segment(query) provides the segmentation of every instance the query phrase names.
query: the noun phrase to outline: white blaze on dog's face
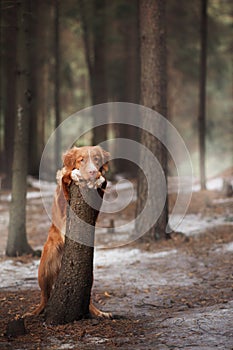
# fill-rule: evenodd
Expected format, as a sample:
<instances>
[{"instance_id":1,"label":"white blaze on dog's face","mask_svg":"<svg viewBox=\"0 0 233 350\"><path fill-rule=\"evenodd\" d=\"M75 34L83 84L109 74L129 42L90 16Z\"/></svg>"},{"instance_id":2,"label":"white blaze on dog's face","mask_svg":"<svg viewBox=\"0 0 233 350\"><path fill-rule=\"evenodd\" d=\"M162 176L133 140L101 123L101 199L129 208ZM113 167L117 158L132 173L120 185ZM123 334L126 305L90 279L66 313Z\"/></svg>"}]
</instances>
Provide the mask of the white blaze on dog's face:
<instances>
[{"instance_id":1,"label":"white blaze on dog's face","mask_svg":"<svg viewBox=\"0 0 233 350\"><path fill-rule=\"evenodd\" d=\"M85 173L86 174L91 177L90 178L90 179L94 178L95 179L100 167L100 156L96 151L94 155L90 154L94 152L92 151L94 150L88 149L88 158L85 166L82 166L85 161L83 157L83 159L81 162L80 168L79 169L84 178Z\"/></svg>"},{"instance_id":2,"label":"white blaze on dog's face","mask_svg":"<svg viewBox=\"0 0 233 350\"><path fill-rule=\"evenodd\" d=\"M63 156L64 165L66 168L71 170L78 169L82 178L87 181L91 180L92 181L99 178L103 172L108 170L108 165L107 165L110 155L109 153L104 150L99 146L86 146L82 147L74 147L65 153L64 158Z\"/></svg>"}]
</instances>

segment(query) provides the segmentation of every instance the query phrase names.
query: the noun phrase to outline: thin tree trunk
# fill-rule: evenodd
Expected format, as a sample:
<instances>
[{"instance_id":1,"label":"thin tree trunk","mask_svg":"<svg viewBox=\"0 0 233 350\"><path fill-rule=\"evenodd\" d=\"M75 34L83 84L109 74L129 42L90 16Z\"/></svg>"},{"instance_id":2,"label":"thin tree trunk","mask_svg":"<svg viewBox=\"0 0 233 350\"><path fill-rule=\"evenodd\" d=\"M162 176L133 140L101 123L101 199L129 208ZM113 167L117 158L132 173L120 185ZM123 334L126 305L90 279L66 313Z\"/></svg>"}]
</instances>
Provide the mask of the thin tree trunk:
<instances>
[{"instance_id":1,"label":"thin tree trunk","mask_svg":"<svg viewBox=\"0 0 233 350\"><path fill-rule=\"evenodd\" d=\"M207 6L208 0L201 0L200 6L201 8L201 15L200 38L201 42L200 55L200 60L199 91L199 107L198 124L199 142L200 164L200 181L202 190L206 189L206 174L205 170L206 148L205 144L206 130L206 85L207 63L207 20L208 22L207 13Z\"/></svg>"},{"instance_id":2,"label":"thin tree trunk","mask_svg":"<svg viewBox=\"0 0 233 350\"><path fill-rule=\"evenodd\" d=\"M124 20L124 26L125 32L124 39L125 65L125 70L124 74L123 79L125 79L125 102L136 103L138 105L140 97L140 63L139 40L139 7L138 0L127 0L126 4L127 3L131 11L130 18ZM131 134L130 130L128 134Z\"/></svg>"},{"instance_id":3,"label":"thin tree trunk","mask_svg":"<svg viewBox=\"0 0 233 350\"><path fill-rule=\"evenodd\" d=\"M106 0L94 0L92 9L93 13L90 20L90 4L82 0L79 0L83 31L83 38L85 53L89 74L90 85L92 104L94 105L107 102L107 93L106 70ZM108 129L107 124L108 120L104 119L102 121L102 125L93 130L93 137L92 144L96 145L107 139L107 133Z\"/></svg>"},{"instance_id":4,"label":"thin tree trunk","mask_svg":"<svg viewBox=\"0 0 233 350\"><path fill-rule=\"evenodd\" d=\"M13 151L14 130L16 111L16 48L17 44L16 40L17 36L17 5L15 2L12 6L6 7L4 11L5 24L4 37L5 46L6 50L4 59L5 73L5 96L6 100L4 104L4 157L3 155L4 171L6 176L3 182L3 186L7 188L11 188L12 182L12 173Z\"/></svg>"},{"instance_id":5,"label":"thin tree trunk","mask_svg":"<svg viewBox=\"0 0 233 350\"><path fill-rule=\"evenodd\" d=\"M124 102L139 104L140 94L140 69L139 36L138 0L128 0L124 3L128 6L129 16L126 18L120 19L120 27L122 32L123 46L123 58L122 56L123 64L122 79L124 82L124 89L119 92L118 100ZM116 124L114 127L115 135L117 137L127 139L131 139L139 142L139 134L138 129L133 126L135 115L127 115L127 120L129 125ZM114 163L118 172L126 173L134 177L137 170L136 164L120 158L114 161ZM121 141L116 141L115 146L118 151L122 154L124 153L123 146Z\"/></svg>"},{"instance_id":6,"label":"thin tree trunk","mask_svg":"<svg viewBox=\"0 0 233 350\"><path fill-rule=\"evenodd\" d=\"M96 24L94 30L93 34L94 38L94 56L93 75L89 78L91 79L92 93L92 102L94 105L107 102L107 95L106 72L106 12L106 0L94 0L94 20ZM92 144L97 145L107 139L107 134L108 128L107 124L108 120L104 119L101 126L98 127L93 130L93 137Z\"/></svg>"},{"instance_id":7,"label":"thin tree trunk","mask_svg":"<svg viewBox=\"0 0 233 350\"><path fill-rule=\"evenodd\" d=\"M12 194L12 199L10 209L10 216L8 238L6 251L6 255L11 256L16 256L24 254L33 253L32 249L27 242L26 229L26 204L27 182L28 156L28 142L29 120L29 111L31 96L31 92L29 88L29 78L30 74L29 69L29 55L30 45L28 36L29 30L28 31L29 16L31 15L30 0L26 0L18 3L17 52L17 60L18 64L17 75L17 114L15 126L14 154L13 163Z\"/></svg>"},{"instance_id":8,"label":"thin tree trunk","mask_svg":"<svg viewBox=\"0 0 233 350\"><path fill-rule=\"evenodd\" d=\"M45 310L46 323L59 324L69 323L87 316L89 312L89 307L93 277L94 232L97 218L102 201L103 192L100 190L93 190L86 188L81 191L78 186L72 183L70 189L70 202L67 208L67 213L66 236L61 268L51 296ZM96 209L86 203L94 204Z\"/></svg>"},{"instance_id":9,"label":"thin tree trunk","mask_svg":"<svg viewBox=\"0 0 233 350\"><path fill-rule=\"evenodd\" d=\"M3 127L3 84L3 80L5 77L3 79L3 54L1 49L0 51L0 128L2 131ZM3 133L1 133L0 138L0 177L4 167L3 164L3 143L4 138ZM3 47L3 40L2 25L3 27L2 18L2 0L0 0L0 47ZM0 179L0 189L1 187L1 177Z\"/></svg>"},{"instance_id":10,"label":"thin tree trunk","mask_svg":"<svg viewBox=\"0 0 233 350\"><path fill-rule=\"evenodd\" d=\"M55 77L54 81L55 81L54 92L55 112L55 127L58 128L60 124L61 120L60 113L60 35L59 31L60 11L60 2L59 0L55 0L55 37L54 41L55 47L54 46L55 68ZM61 139L60 130L59 128L56 132L55 147L55 164L57 169L61 166L60 162L61 158Z\"/></svg>"},{"instance_id":11,"label":"thin tree trunk","mask_svg":"<svg viewBox=\"0 0 233 350\"><path fill-rule=\"evenodd\" d=\"M140 24L141 78L141 104L152 109L166 117L167 108L166 103L166 36L165 13L165 0L140 0ZM159 162L163 170L166 178L167 170L167 156L165 148L160 141L147 132L141 131L141 143L153 153ZM166 201L163 210L157 222L141 239L145 241L148 241L167 237L166 230L168 219L168 206ZM160 169L156 168L153 173L154 179L151 190L153 193L151 207L155 216L159 209L159 205L164 198L163 187L158 183L160 176ZM147 199L147 179L139 172L138 191L137 214L141 212ZM145 174L151 173L151 166L148 162L144 154L141 154L141 165ZM144 216L138 223L136 228L139 233L143 231L147 223L148 218ZM158 123L157 127L164 139L166 136L166 130Z\"/></svg>"},{"instance_id":12,"label":"thin tree trunk","mask_svg":"<svg viewBox=\"0 0 233 350\"><path fill-rule=\"evenodd\" d=\"M47 114L44 107L46 98L48 98L46 88L48 78L47 75L48 59L49 55L48 50L48 33L47 29L51 22L50 13L51 5L46 2L41 2L37 0L32 1L32 14L30 30L31 46L30 54L31 74L31 83L32 97L30 115L29 149L29 167L28 171L30 175L38 176L41 156L44 148L45 138L45 118Z\"/></svg>"},{"instance_id":13,"label":"thin tree trunk","mask_svg":"<svg viewBox=\"0 0 233 350\"><path fill-rule=\"evenodd\" d=\"M29 150L28 148L29 156L29 163L28 172L32 175L36 175L36 169L39 169L38 154L38 143L39 143L37 130L38 122L38 90L37 86L38 82L37 80L38 76L39 63L38 62L39 55L38 48L38 39L37 32L38 34L37 28L39 19L38 12L40 6L38 0L34 0L32 3L32 16L30 22L30 31L29 31L31 43L31 49L29 53L30 55L30 62L31 66L30 69L31 73L30 76L31 80L30 82L32 98L30 105L29 136Z\"/></svg>"}]
</instances>

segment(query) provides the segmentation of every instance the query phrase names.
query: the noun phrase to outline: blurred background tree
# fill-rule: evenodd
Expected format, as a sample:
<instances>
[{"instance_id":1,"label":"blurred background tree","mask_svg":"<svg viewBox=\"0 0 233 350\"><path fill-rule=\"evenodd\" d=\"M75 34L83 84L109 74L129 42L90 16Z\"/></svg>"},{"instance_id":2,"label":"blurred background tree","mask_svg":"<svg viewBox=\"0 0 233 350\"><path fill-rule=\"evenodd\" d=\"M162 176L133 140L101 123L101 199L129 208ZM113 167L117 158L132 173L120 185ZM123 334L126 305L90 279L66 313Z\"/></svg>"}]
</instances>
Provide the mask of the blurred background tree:
<instances>
[{"instance_id":1,"label":"blurred background tree","mask_svg":"<svg viewBox=\"0 0 233 350\"><path fill-rule=\"evenodd\" d=\"M31 18L31 4L30 0L26 0L17 4L17 13L16 22L17 26L16 35L17 54L16 59L16 65L14 68L16 72L16 103L17 109L14 118L14 142L13 153L12 192L12 197L10 209L9 231L6 252L8 256L15 256L32 253L34 252L27 242L26 227L26 205L27 183L28 161L29 127L29 121L31 97L30 80L31 71L29 54L30 50L30 44L29 29Z\"/></svg>"},{"instance_id":2,"label":"blurred background tree","mask_svg":"<svg viewBox=\"0 0 233 350\"><path fill-rule=\"evenodd\" d=\"M140 26L140 50L141 72L141 104L161 114L166 118L167 114L167 84L166 31L166 11L165 2L160 0L139 0ZM163 203L164 193L164 189L161 185L160 170L158 166L153 171L153 180L150 186L150 190L155 196L148 196L148 184L145 175L140 172L138 183L137 217L141 212L149 200L149 206L152 211L149 215L151 217L159 215L156 224L150 228L148 232L140 238L144 241L166 238L166 228L168 221L168 202L166 199L161 214L159 208L160 204ZM140 136L140 143L152 152L160 164L165 177L167 179L167 152L160 140L155 137L150 133L141 129ZM140 163L145 174L149 174L151 170L151 160L143 151L140 155ZM137 227L137 232L142 232L148 221L148 215L144 215L141 220L138 220ZM156 129L160 130L160 135L164 141L166 137L166 129L162 122L156 121ZM150 125L146 126L150 131Z\"/></svg>"},{"instance_id":3,"label":"blurred background tree","mask_svg":"<svg viewBox=\"0 0 233 350\"><path fill-rule=\"evenodd\" d=\"M206 88L207 66L207 45L208 35L207 31L208 25L208 16L207 12L208 0L201 0L200 5L200 59L199 66L200 64L199 77L199 99L198 122L199 146L199 155L200 177L200 181L201 189L204 190L206 189Z\"/></svg>"}]
</instances>

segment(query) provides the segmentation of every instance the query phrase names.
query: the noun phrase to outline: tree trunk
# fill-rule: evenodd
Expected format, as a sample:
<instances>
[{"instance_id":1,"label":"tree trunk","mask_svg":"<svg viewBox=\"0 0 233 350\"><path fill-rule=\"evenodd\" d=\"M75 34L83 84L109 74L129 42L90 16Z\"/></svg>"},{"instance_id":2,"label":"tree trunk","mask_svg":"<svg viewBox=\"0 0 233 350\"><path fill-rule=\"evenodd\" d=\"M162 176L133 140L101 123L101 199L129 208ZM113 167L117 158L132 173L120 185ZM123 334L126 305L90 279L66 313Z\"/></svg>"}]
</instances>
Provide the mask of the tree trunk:
<instances>
[{"instance_id":1,"label":"tree trunk","mask_svg":"<svg viewBox=\"0 0 233 350\"><path fill-rule=\"evenodd\" d=\"M125 16L123 18L119 19L123 44L122 51L123 55L122 59L123 63L123 68L121 74L121 78L124 83L124 88L119 91L119 95L117 96L117 100L124 102L139 104L140 94L140 73L139 50L139 31L138 8L138 0L128 0L124 2L127 7L128 13L127 19ZM114 125L115 136L119 138L130 139L139 142L139 134L138 129L133 126L135 115L127 115L127 120L129 125L118 124ZM131 176L134 177L137 170L136 164L120 158L114 161L117 172L126 173ZM116 149L123 154L123 146L121 141L116 141L115 144Z\"/></svg>"},{"instance_id":2,"label":"tree trunk","mask_svg":"<svg viewBox=\"0 0 233 350\"><path fill-rule=\"evenodd\" d=\"M24 254L33 253L32 249L28 244L26 234L26 204L27 182L28 156L28 142L29 120L29 109L31 97L31 93L29 87L29 58L28 54L30 47L28 36L29 31L28 27L30 12L30 1L26 0L18 3L17 52L18 69L17 70L17 114L15 126L14 154L13 163L12 192L12 199L10 209L9 231L6 251L6 255L11 256L16 256Z\"/></svg>"},{"instance_id":3,"label":"tree trunk","mask_svg":"<svg viewBox=\"0 0 233 350\"><path fill-rule=\"evenodd\" d=\"M46 2L37 0L32 1L32 14L30 30L31 45L30 56L30 63L31 65L30 70L32 97L30 113L29 152L29 166L28 173L34 176L38 176L41 156L44 148L45 140L45 119L48 114L45 107L45 103L48 93L46 87L48 79L47 75L49 55L48 48L48 31L47 29L51 22L50 13L51 5Z\"/></svg>"},{"instance_id":4,"label":"tree trunk","mask_svg":"<svg viewBox=\"0 0 233 350\"><path fill-rule=\"evenodd\" d=\"M158 112L164 117L166 117L167 108L166 105L166 36L165 13L165 0L140 0L139 4L140 20L141 81L141 104ZM160 141L147 132L142 130L141 135L141 143L153 153L159 162L163 170L165 177L167 173L167 156L165 148ZM168 219L168 206L166 201L164 208L157 222L141 239L145 241L148 241L167 237L166 230ZM158 204L164 199L163 187L158 183L159 175L160 169L156 168L154 174L154 181L151 190L154 193L151 205L152 209L156 215L158 208ZM147 199L147 181L140 171L138 182L138 191L137 214L141 212ZM151 166L148 162L144 154L140 155L142 168L145 173L151 172ZM137 232L142 233L148 218L144 217L138 223L136 228ZM166 135L166 131L163 126L158 123L157 127L165 140Z\"/></svg>"},{"instance_id":5,"label":"tree trunk","mask_svg":"<svg viewBox=\"0 0 233 350\"><path fill-rule=\"evenodd\" d=\"M16 48L17 44L16 40L17 36L17 4L15 3L9 6L4 9L4 19L5 29L3 32L4 37L5 49L4 63L5 69L4 92L6 101L4 103L4 151L3 158L5 177L3 181L3 187L7 188L11 188L12 184L12 174L13 152L14 129L16 112Z\"/></svg>"},{"instance_id":6,"label":"tree trunk","mask_svg":"<svg viewBox=\"0 0 233 350\"><path fill-rule=\"evenodd\" d=\"M38 158L38 148L39 140L37 131L38 127L38 90L37 86L38 82L39 57L37 29L39 20L38 18L39 4L38 0L34 0L32 3L32 14L30 22L30 32L31 47L30 54L30 65L31 63L30 72L30 76L31 80L30 82L32 98L30 105L29 136L29 150L28 148L29 156L29 161L28 172L32 175L36 175L36 168L38 172L39 167Z\"/></svg>"},{"instance_id":7,"label":"tree trunk","mask_svg":"<svg viewBox=\"0 0 233 350\"><path fill-rule=\"evenodd\" d=\"M94 48L94 62L92 72L92 76L90 76L91 81L92 101L94 105L107 102L107 95L106 72L106 12L106 0L94 0L94 32L93 30L94 43L93 50ZM107 140L107 134L108 128L107 124L108 120L104 119L102 125L98 127L93 130L93 136L92 145L98 145L99 143Z\"/></svg>"},{"instance_id":8,"label":"tree trunk","mask_svg":"<svg viewBox=\"0 0 233 350\"><path fill-rule=\"evenodd\" d=\"M103 192L100 189L96 190L85 188L81 189L72 182L70 189L70 202L67 208L67 216L66 233L64 251L61 268L52 293L46 308L45 313L46 322L54 324L63 324L75 321L87 316L89 313L89 307L91 291L93 279L93 265L94 243L94 237L95 225L102 201ZM96 208L95 210L92 205Z\"/></svg>"},{"instance_id":9,"label":"tree trunk","mask_svg":"<svg viewBox=\"0 0 233 350\"><path fill-rule=\"evenodd\" d=\"M124 28L123 45L124 45L123 49L125 54L125 58L124 73L123 78L125 81L125 87L124 100L125 102L134 103L138 104L140 97L140 74L139 39L139 18L138 0L127 0L126 3L130 10L130 14L129 18L125 18L123 23Z\"/></svg>"},{"instance_id":10,"label":"tree trunk","mask_svg":"<svg viewBox=\"0 0 233 350\"><path fill-rule=\"evenodd\" d=\"M55 60L54 81L55 82L54 87L54 93L55 115L55 128L58 128L60 124L61 120L60 113L60 36L59 29L60 13L59 15L60 7L60 2L59 0L55 0L55 15L54 22L55 20L54 45L54 56ZM61 164L60 159L61 161L61 139L60 130L59 128L56 132L55 145L55 165L57 169L60 168Z\"/></svg>"},{"instance_id":11,"label":"tree trunk","mask_svg":"<svg viewBox=\"0 0 233 350\"><path fill-rule=\"evenodd\" d=\"M3 122L3 100L5 96L3 94L3 81L5 77L3 77L3 53L1 48L0 53L0 130L4 129L3 128L4 123ZM4 168L3 161L3 147L4 137L3 133L1 133L0 138L0 178ZM3 34L2 29L3 25L2 6L2 0L0 0L0 46L2 49L3 45ZM1 177L0 179L0 187L1 185Z\"/></svg>"},{"instance_id":12,"label":"tree trunk","mask_svg":"<svg viewBox=\"0 0 233 350\"><path fill-rule=\"evenodd\" d=\"M205 167L206 149L205 145L206 127L206 118L205 114L206 100L206 84L207 62L207 0L201 0L200 6L201 8L201 17L200 38L201 42L200 55L200 60L199 91L199 109L198 124L199 142L200 164L200 181L202 190L206 189L206 178Z\"/></svg>"},{"instance_id":13,"label":"tree trunk","mask_svg":"<svg viewBox=\"0 0 233 350\"><path fill-rule=\"evenodd\" d=\"M94 0L92 3L81 0L79 2L82 21L83 33L83 38L85 50L85 54L89 73L90 86L92 103L94 105L107 102L107 94L106 71L106 12L106 0ZM97 127L93 130L93 137L92 144L97 145L107 139L107 131L108 129L106 123L109 121L103 118L101 126ZM91 9L92 10L92 15L90 16ZM90 5L93 5L92 9Z\"/></svg>"}]
</instances>

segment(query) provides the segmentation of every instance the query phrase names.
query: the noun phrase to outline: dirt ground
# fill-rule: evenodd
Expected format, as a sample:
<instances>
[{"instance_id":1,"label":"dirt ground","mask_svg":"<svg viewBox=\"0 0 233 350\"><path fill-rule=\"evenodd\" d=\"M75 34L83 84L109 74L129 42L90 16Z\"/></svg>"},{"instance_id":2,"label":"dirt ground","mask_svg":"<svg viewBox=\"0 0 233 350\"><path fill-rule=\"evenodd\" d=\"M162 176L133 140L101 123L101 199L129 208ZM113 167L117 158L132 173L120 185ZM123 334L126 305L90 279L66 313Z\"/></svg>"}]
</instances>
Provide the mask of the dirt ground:
<instances>
[{"instance_id":1,"label":"dirt ground","mask_svg":"<svg viewBox=\"0 0 233 350\"><path fill-rule=\"evenodd\" d=\"M29 317L25 320L26 334L16 337L6 337L7 324L16 317L33 308L39 301L39 292L35 274L38 264L38 259L28 257L8 259L2 255L0 259L3 286L0 290L0 349L121 349L125 350L138 349L199 349L203 350L212 349L233 350L233 271L232 267L233 255L233 233L232 198L225 198L219 191L194 192L187 214L195 220L205 219L214 225L207 226L194 235L173 234L172 239L151 244L142 244L137 241L124 247L112 249L96 248L95 261L95 281L93 289L93 298L96 305L103 310L112 312L116 317L111 320L88 319L61 326L52 327L45 324L42 316L36 317ZM48 220L39 199L31 199L28 208L30 220L28 227L29 240L33 247L41 247L45 241ZM0 201L1 220L0 224L2 232L0 240L0 249L3 253L7 235L7 202ZM134 205L130 205L124 215L129 217L133 215ZM106 241L106 234L100 234L99 241ZM33 267L33 271L24 275L24 271ZM216 225L214 220L221 218L221 222ZM174 201L174 196L170 195L170 204ZM102 215L99 220L106 221L106 217Z\"/></svg>"}]
</instances>

